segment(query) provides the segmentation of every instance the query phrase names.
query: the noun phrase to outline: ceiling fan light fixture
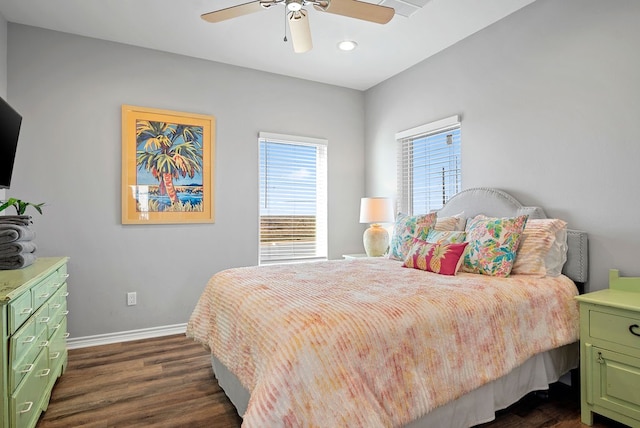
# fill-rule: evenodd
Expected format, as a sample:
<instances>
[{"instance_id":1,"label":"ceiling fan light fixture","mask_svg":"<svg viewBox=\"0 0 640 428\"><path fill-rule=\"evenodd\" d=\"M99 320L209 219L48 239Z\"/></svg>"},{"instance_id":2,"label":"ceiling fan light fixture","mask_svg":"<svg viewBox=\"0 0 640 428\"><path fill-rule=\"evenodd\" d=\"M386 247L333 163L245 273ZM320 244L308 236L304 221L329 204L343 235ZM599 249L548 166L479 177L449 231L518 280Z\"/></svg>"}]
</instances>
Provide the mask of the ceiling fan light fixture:
<instances>
[{"instance_id":1,"label":"ceiling fan light fixture","mask_svg":"<svg viewBox=\"0 0 640 428\"><path fill-rule=\"evenodd\" d=\"M337 46L340 50L348 52L348 51L352 51L358 46L357 42L350 40L346 40L339 42Z\"/></svg>"},{"instance_id":2,"label":"ceiling fan light fixture","mask_svg":"<svg viewBox=\"0 0 640 428\"><path fill-rule=\"evenodd\" d=\"M296 12L289 12L288 17L289 25L294 51L296 53L304 53L312 49L312 45L310 29L307 12L304 8Z\"/></svg>"},{"instance_id":3,"label":"ceiling fan light fixture","mask_svg":"<svg viewBox=\"0 0 640 428\"><path fill-rule=\"evenodd\" d=\"M202 14L201 18L208 22L215 23L250 14L270 8L274 5L285 5L285 16L288 22L295 53L303 53L312 49L311 36L307 11L302 7L311 6L318 11L325 12L330 14L349 17L374 23L385 24L391 20L396 12L390 7L359 0L253 0L246 3ZM338 46L340 50L348 51L355 49L358 43L352 42L342 43ZM283 41L287 41L286 33Z\"/></svg>"},{"instance_id":4,"label":"ceiling fan light fixture","mask_svg":"<svg viewBox=\"0 0 640 428\"><path fill-rule=\"evenodd\" d=\"M286 3L286 7L288 11L292 12L296 12L301 10L303 6L301 0L287 0Z\"/></svg>"}]
</instances>

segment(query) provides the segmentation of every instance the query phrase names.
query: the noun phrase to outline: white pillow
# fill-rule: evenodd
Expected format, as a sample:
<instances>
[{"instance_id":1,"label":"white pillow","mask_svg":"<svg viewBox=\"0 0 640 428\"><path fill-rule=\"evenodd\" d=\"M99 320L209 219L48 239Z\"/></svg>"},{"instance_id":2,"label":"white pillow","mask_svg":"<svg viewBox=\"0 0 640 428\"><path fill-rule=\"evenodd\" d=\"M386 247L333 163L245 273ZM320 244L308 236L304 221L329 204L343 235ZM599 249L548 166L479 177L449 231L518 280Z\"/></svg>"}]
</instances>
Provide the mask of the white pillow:
<instances>
[{"instance_id":1,"label":"white pillow","mask_svg":"<svg viewBox=\"0 0 640 428\"><path fill-rule=\"evenodd\" d=\"M557 232L556 235L555 240L550 249L549 252L545 258L546 275L554 277L559 276L562 272L563 267L567 260L568 243L567 242L567 229L565 228Z\"/></svg>"}]
</instances>

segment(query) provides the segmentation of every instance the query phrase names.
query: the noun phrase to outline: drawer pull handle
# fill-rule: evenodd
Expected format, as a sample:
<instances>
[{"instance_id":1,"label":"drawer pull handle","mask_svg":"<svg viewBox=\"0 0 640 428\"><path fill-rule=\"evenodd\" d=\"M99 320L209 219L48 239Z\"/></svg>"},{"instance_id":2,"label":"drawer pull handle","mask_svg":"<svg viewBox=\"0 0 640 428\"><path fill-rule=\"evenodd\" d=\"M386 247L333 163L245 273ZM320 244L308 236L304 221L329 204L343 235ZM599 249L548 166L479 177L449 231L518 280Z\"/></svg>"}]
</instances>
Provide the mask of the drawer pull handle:
<instances>
[{"instance_id":1,"label":"drawer pull handle","mask_svg":"<svg viewBox=\"0 0 640 428\"><path fill-rule=\"evenodd\" d=\"M63 305L59 304L53 304L52 303L51 308L56 309L58 309Z\"/></svg>"},{"instance_id":2,"label":"drawer pull handle","mask_svg":"<svg viewBox=\"0 0 640 428\"><path fill-rule=\"evenodd\" d=\"M636 329L640 329L640 326L638 324L634 324L630 326L629 325L629 330L631 333L632 334L636 336L640 336L640 333L633 330Z\"/></svg>"},{"instance_id":3,"label":"drawer pull handle","mask_svg":"<svg viewBox=\"0 0 640 428\"><path fill-rule=\"evenodd\" d=\"M55 330L56 330L60 328L61 326L61 324L58 324L52 328Z\"/></svg>"},{"instance_id":4,"label":"drawer pull handle","mask_svg":"<svg viewBox=\"0 0 640 428\"><path fill-rule=\"evenodd\" d=\"M26 315L30 314L33 310L33 308L26 308L22 310L20 314L22 315Z\"/></svg>"},{"instance_id":5,"label":"drawer pull handle","mask_svg":"<svg viewBox=\"0 0 640 428\"><path fill-rule=\"evenodd\" d=\"M44 341L38 346L42 348L49 346L49 341Z\"/></svg>"},{"instance_id":6,"label":"drawer pull handle","mask_svg":"<svg viewBox=\"0 0 640 428\"><path fill-rule=\"evenodd\" d=\"M40 295L39 298L42 299L47 299L50 295L50 293L44 293Z\"/></svg>"},{"instance_id":7,"label":"drawer pull handle","mask_svg":"<svg viewBox=\"0 0 640 428\"><path fill-rule=\"evenodd\" d=\"M61 276L65 279L66 279L70 276L67 272L67 274Z\"/></svg>"},{"instance_id":8,"label":"drawer pull handle","mask_svg":"<svg viewBox=\"0 0 640 428\"><path fill-rule=\"evenodd\" d=\"M58 358L61 354L60 352L56 352L54 353L50 356L50 360L54 360Z\"/></svg>"},{"instance_id":9,"label":"drawer pull handle","mask_svg":"<svg viewBox=\"0 0 640 428\"><path fill-rule=\"evenodd\" d=\"M68 297L69 296L69 292L64 292L62 296L64 297Z\"/></svg>"},{"instance_id":10,"label":"drawer pull handle","mask_svg":"<svg viewBox=\"0 0 640 428\"><path fill-rule=\"evenodd\" d=\"M20 373L28 373L32 371L34 367L34 364L29 364L25 366L25 369L20 371Z\"/></svg>"},{"instance_id":11,"label":"drawer pull handle","mask_svg":"<svg viewBox=\"0 0 640 428\"><path fill-rule=\"evenodd\" d=\"M68 316L69 312L70 311L66 310L61 313L66 316L67 314Z\"/></svg>"},{"instance_id":12,"label":"drawer pull handle","mask_svg":"<svg viewBox=\"0 0 640 428\"><path fill-rule=\"evenodd\" d=\"M70 332L69 334L68 332L64 334L63 337L64 338L66 339L69 338L70 334Z\"/></svg>"},{"instance_id":13,"label":"drawer pull handle","mask_svg":"<svg viewBox=\"0 0 640 428\"><path fill-rule=\"evenodd\" d=\"M22 342L23 344L30 343L34 341L36 337L34 336L29 336L25 338Z\"/></svg>"},{"instance_id":14,"label":"drawer pull handle","mask_svg":"<svg viewBox=\"0 0 640 428\"><path fill-rule=\"evenodd\" d=\"M27 408L20 411L19 413L22 414L30 412L32 407L34 403L32 402L25 402L24 405L27 405Z\"/></svg>"},{"instance_id":15,"label":"drawer pull handle","mask_svg":"<svg viewBox=\"0 0 640 428\"><path fill-rule=\"evenodd\" d=\"M39 320L40 323L45 323L45 324L49 322L51 318L49 317L44 317Z\"/></svg>"},{"instance_id":16,"label":"drawer pull handle","mask_svg":"<svg viewBox=\"0 0 640 428\"><path fill-rule=\"evenodd\" d=\"M51 370L47 368L47 369L42 370L38 375L39 377L43 377L48 376Z\"/></svg>"}]
</instances>

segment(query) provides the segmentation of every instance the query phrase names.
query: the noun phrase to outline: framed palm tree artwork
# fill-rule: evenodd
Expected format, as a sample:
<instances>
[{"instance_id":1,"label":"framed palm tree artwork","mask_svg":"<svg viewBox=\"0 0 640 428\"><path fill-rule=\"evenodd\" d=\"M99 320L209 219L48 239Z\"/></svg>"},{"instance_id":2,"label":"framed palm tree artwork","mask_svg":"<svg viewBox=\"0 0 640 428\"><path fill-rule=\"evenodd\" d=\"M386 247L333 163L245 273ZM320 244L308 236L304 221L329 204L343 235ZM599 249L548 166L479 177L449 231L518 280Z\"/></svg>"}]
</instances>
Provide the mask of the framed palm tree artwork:
<instances>
[{"instance_id":1,"label":"framed palm tree artwork","mask_svg":"<svg viewBox=\"0 0 640 428\"><path fill-rule=\"evenodd\" d=\"M215 120L213 116L123 105L122 110L122 224L210 223L214 221L213 172L215 141Z\"/></svg>"}]
</instances>

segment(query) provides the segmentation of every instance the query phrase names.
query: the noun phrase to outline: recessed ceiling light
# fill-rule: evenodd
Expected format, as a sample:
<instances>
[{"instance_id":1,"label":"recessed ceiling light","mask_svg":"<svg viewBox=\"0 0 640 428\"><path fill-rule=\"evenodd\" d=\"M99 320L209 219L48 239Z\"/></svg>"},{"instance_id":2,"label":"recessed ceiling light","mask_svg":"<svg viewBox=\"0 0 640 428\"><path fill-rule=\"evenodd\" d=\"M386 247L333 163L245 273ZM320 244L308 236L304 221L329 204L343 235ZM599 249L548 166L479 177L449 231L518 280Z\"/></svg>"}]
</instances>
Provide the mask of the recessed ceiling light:
<instances>
[{"instance_id":1,"label":"recessed ceiling light","mask_svg":"<svg viewBox=\"0 0 640 428\"><path fill-rule=\"evenodd\" d=\"M350 51L354 50L357 46L357 42L353 41L346 40L339 43L338 44L338 48L343 51Z\"/></svg>"}]
</instances>

